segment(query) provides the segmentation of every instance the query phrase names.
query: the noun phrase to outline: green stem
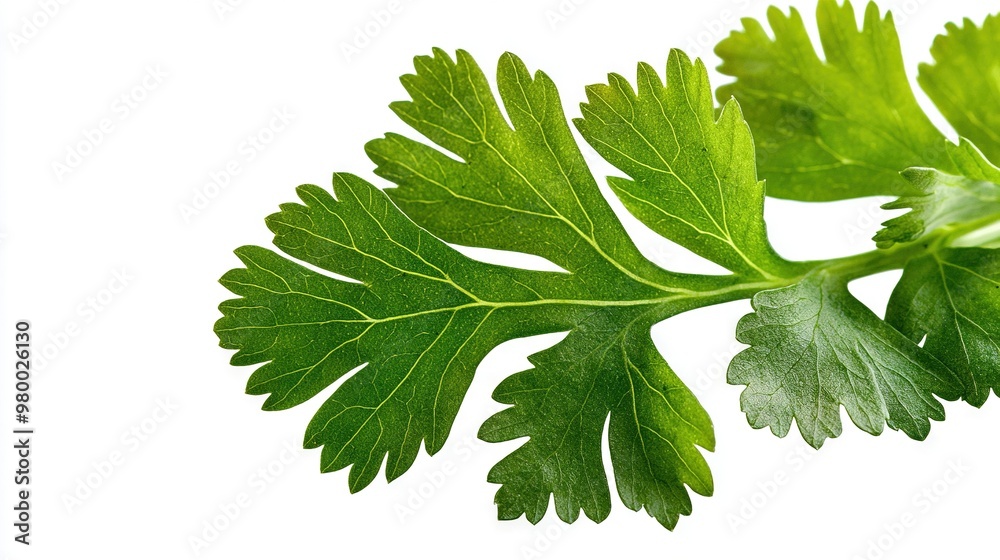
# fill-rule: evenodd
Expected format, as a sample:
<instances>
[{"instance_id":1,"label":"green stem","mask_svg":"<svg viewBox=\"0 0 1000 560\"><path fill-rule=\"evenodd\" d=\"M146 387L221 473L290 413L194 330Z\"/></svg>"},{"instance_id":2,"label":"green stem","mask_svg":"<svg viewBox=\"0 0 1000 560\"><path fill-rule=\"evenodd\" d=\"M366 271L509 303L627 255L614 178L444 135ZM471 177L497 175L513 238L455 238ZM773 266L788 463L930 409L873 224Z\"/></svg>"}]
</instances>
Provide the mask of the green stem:
<instances>
[{"instance_id":1,"label":"green stem","mask_svg":"<svg viewBox=\"0 0 1000 560\"><path fill-rule=\"evenodd\" d=\"M811 271L825 271L839 276L848 281L892 270L902 269L911 259L935 250L945 238L945 235L935 234L915 242L895 245L888 249L878 249L865 253L819 262Z\"/></svg>"},{"instance_id":2,"label":"green stem","mask_svg":"<svg viewBox=\"0 0 1000 560\"><path fill-rule=\"evenodd\" d=\"M787 287L797 283L809 274L826 273L834 275L846 282L884 272L904 268L910 260L936 251L944 247L967 246L966 240L982 232L994 240L1000 239L1000 231L991 227L1000 224L1000 214L983 219L939 229L914 242L899 244L887 249L877 249L860 254L826 260L788 263L788 274L782 277L775 277L747 282L737 282L717 289L670 295L662 299L655 316L660 320L694 309L727 302L751 298L758 292Z\"/></svg>"},{"instance_id":3,"label":"green stem","mask_svg":"<svg viewBox=\"0 0 1000 560\"><path fill-rule=\"evenodd\" d=\"M913 242L893 245L890 249L879 249L856 255L810 263L810 272L822 270L839 275L848 281L891 270L901 269L912 259L938 250L944 247L963 246L979 246L987 242L1000 239L1000 215L992 215L976 220L938 229Z\"/></svg>"},{"instance_id":4,"label":"green stem","mask_svg":"<svg viewBox=\"0 0 1000 560\"><path fill-rule=\"evenodd\" d=\"M949 246L964 247L987 247L996 244L1000 239L1000 216L992 216L979 222L972 222L976 227L971 227L963 231L949 242Z\"/></svg>"}]
</instances>

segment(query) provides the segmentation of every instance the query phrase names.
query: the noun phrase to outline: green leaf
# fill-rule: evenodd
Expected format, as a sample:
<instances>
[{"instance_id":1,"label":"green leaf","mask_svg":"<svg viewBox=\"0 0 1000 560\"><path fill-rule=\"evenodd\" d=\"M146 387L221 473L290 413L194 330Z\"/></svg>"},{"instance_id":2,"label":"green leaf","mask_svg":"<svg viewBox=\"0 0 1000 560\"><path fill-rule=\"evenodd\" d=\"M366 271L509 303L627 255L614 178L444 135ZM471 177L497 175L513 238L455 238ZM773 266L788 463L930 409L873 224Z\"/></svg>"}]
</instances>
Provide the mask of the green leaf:
<instances>
[{"instance_id":1,"label":"green leaf","mask_svg":"<svg viewBox=\"0 0 1000 560\"><path fill-rule=\"evenodd\" d=\"M730 383L748 386L739 399L751 425L756 428L768 426L775 435L786 436L794 419L805 441L818 449L828 437L837 437L842 431L839 407L843 406L856 426L876 436L887 425L919 440L927 437L931 420L944 420L944 409L933 395L952 401L961 395L962 383L947 367L879 318L848 292L845 279L822 271L810 275L793 286L756 293L752 301L755 312L744 317L737 326L737 340L751 346L732 359L727 376Z\"/></svg>"},{"instance_id":2,"label":"green leaf","mask_svg":"<svg viewBox=\"0 0 1000 560\"><path fill-rule=\"evenodd\" d=\"M882 18L875 3L869 3L864 15L863 27L859 30L851 2L839 6L836 0L819 0L817 17L824 58L820 58L808 35L800 14L793 8L788 15L771 6L767 16L775 38L770 38L762 25L754 19L743 19L744 31L735 32L718 44L716 52L722 59L721 72L736 77L736 82L718 88L717 97L722 102L734 96L740 103L756 139L759 172L768 183L768 195L813 202L866 196L919 194L898 173L905 168L921 166L952 172L945 150L945 140L918 105L906 76L892 15Z\"/></svg>"},{"instance_id":3,"label":"green leaf","mask_svg":"<svg viewBox=\"0 0 1000 560\"><path fill-rule=\"evenodd\" d=\"M903 215L888 220L874 238L879 248L887 248L896 243L912 241L928 233L948 226L973 222L985 218L1000 216L1000 169L991 164L975 146L963 139L958 146L949 144L948 152L959 175L947 174L935 169L913 168L903 171L902 176L912 183L921 194L916 196L904 196L881 207L892 210L909 208L913 210Z\"/></svg>"},{"instance_id":4,"label":"green leaf","mask_svg":"<svg viewBox=\"0 0 1000 560\"><path fill-rule=\"evenodd\" d=\"M603 197L569 129L555 85L541 71L533 78L518 57L508 53L501 57L497 72L497 85L511 124L506 121L483 73L469 54L460 50L455 61L438 48L432 56L415 57L416 74L403 76L401 81L414 99L390 105L403 121L454 156L394 133L368 143L366 150L377 166L375 173L399 186L385 191L410 219L445 241L463 245L524 252L542 256L572 273L655 286L677 278L647 261L631 241Z\"/></svg>"},{"instance_id":5,"label":"green leaf","mask_svg":"<svg viewBox=\"0 0 1000 560\"><path fill-rule=\"evenodd\" d=\"M711 472L695 445L712 451L715 438L708 415L658 353L649 337L648 320L637 320L620 310L603 309L590 316L557 345L531 357L534 368L511 376L496 388L494 399L513 406L490 418L481 429L480 438L494 443L529 436L529 441L496 465L490 472L489 481L503 485L497 496L500 518L511 519L524 514L533 523L540 520L553 493L556 511L563 520L574 521L581 508L593 520L602 521L610 511L609 491L601 456L601 440L605 422L610 412L609 442L617 489L626 506L636 511L643 507L664 526L672 529L680 516L691 513L691 502L684 488L685 483L701 495L711 495L713 488Z\"/></svg>"},{"instance_id":6,"label":"green leaf","mask_svg":"<svg viewBox=\"0 0 1000 560\"><path fill-rule=\"evenodd\" d=\"M584 117L575 121L582 135L602 156L633 179L611 178L609 184L628 210L656 232L733 271L744 275L773 278L788 270L788 263L779 257L769 244L763 219L764 183L757 180L753 157L753 141L737 102L726 103L717 121L706 69L700 60L693 64L682 51L672 50L667 62L667 86L649 64L638 65L638 94L623 76L611 73L608 84L587 87L589 102L581 106Z\"/></svg>"},{"instance_id":7,"label":"green leaf","mask_svg":"<svg viewBox=\"0 0 1000 560\"><path fill-rule=\"evenodd\" d=\"M492 347L508 338L567 328L569 323L546 311L539 312L530 325L516 311L522 306L538 300L546 289L539 274L472 262L409 222L379 190L355 176L339 174L333 178L338 201L327 190L308 184L297 189L303 204L286 204L266 221L275 235L275 245L292 257L363 283L334 280L264 248L245 247L236 251L246 268L229 271L220 282L242 298L222 303L223 317L215 326L222 347L240 350L232 358L233 365L264 363L248 380L248 394L270 394L263 408L273 410L291 407L310 399L357 365L368 364L334 391L311 422L304 441L307 447L323 446L322 471L332 471L351 465L350 485L353 492L371 483L387 454L386 475L391 480L409 468L423 439L431 453L441 448L478 363ZM566 283L554 283L554 302L562 296ZM480 297L488 295L502 301L487 303Z\"/></svg>"},{"instance_id":8,"label":"green leaf","mask_svg":"<svg viewBox=\"0 0 1000 560\"><path fill-rule=\"evenodd\" d=\"M964 399L978 407L985 403L991 390L1000 395L1000 251L975 248L956 248L939 250L909 262L889 301L886 320L916 343L927 337L922 347L945 363L965 380Z\"/></svg>"},{"instance_id":9,"label":"green leaf","mask_svg":"<svg viewBox=\"0 0 1000 560\"><path fill-rule=\"evenodd\" d=\"M953 23L947 23L947 34L938 36L934 41L931 52L935 60L934 64L921 64L917 79L924 90L960 135L968 138L978 146L991 161L1000 164L1000 15L990 15L979 28L968 18L961 27Z\"/></svg>"},{"instance_id":10,"label":"green leaf","mask_svg":"<svg viewBox=\"0 0 1000 560\"><path fill-rule=\"evenodd\" d=\"M669 529L692 508L686 486L703 495L712 493L712 477L698 448L714 448L711 420L658 353L649 335L652 324L690 309L749 296L757 290L788 281L744 266L745 277L682 274L659 268L642 257L598 189L569 130L556 90L545 74L530 75L521 61L509 53L500 59L497 81L506 119L480 68L461 50L455 61L438 49L433 57L416 57L417 73L402 79L413 100L392 105L401 118L438 145L438 149L393 133L366 146L380 174L398 185L383 192L353 175L334 175L334 194L311 184L298 188L303 204L287 204L266 220L283 255L254 246L237 250L246 267L226 273L221 282L241 298L224 302L216 330L224 347L238 350L231 361L238 365L262 364L247 383L250 394L270 394L264 408L279 409L302 404L353 370L319 408L305 435L306 447L322 447L322 471L350 468L349 483L353 492L371 483L384 461L387 479L399 477L415 460L422 440L431 455L442 448L477 366L487 352L506 339L569 330L563 342L531 358L535 368L511 376L497 388L496 399L511 406L486 422L481 436L491 441L531 438L492 470L489 479L502 485L496 497L500 517L540 520L553 496L559 517L572 522L581 512L598 521L611 509L609 485L601 457L603 427L610 416L609 447L618 492L627 508L644 509ZM761 187L752 174L754 151L736 107L717 125L711 122L710 90L701 65L697 96L707 103L698 114L711 126L709 139L689 126L677 136L682 159L702 162L684 172L695 193L713 193L716 207L732 209L733 243L717 246L726 263L738 249L775 271L790 266L774 254L763 235ZM567 273L520 270L478 262L461 255L443 241L530 253L551 259ZM698 175L707 149L721 169L716 175ZM677 53L672 60L692 71L697 67ZM336 280L296 261L346 277ZM682 230L667 228L664 234L683 239ZM744 237L736 228L750 227L757 233Z\"/></svg>"}]
</instances>

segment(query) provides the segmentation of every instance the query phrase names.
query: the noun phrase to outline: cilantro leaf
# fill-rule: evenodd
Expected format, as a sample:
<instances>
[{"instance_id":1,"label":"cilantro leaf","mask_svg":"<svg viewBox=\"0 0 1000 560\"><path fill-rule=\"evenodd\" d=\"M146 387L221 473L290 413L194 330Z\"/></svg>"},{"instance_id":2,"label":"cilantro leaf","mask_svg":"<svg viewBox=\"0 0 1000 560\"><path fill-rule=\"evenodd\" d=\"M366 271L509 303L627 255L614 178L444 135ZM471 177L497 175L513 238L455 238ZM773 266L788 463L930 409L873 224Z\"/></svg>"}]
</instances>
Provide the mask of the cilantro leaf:
<instances>
[{"instance_id":1,"label":"cilantro leaf","mask_svg":"<svg viewBox=\"0 0 1000 560\"><path fill-rule=\"evenodd\" d=\"M433 57L421 56L414 58L417 73L400 79L413 99L390 105L404 122L458 158L395 133L368 143L366 150L377 166L375 173L399 186L385 191L409 218L442 240L463 245L524 252L542 256L572 273L616 281L634 281L652 288L677 278L642 257L604 199L569 129L555 85L540 71L533 79L523 63L513 54L503 54L497 67L497 85L511 124L508 124L481 69L467 52L459 50L455 61L437 48Z\"/></svg>"},{"instance_id":2,"label":"cilantro leaf","mask_svg":"<svg viewBox=\"0 0 1000 560\"><path fill-rule=\"evenodd\" d=\"M948 144L948 152L959 175L947 174L935 169L921 168L911 168L901 174L922 193L916 196L904 196L881 207L885 209L913 209L908 213L886 221L882 230L877 233L874 239L879 247L887 248L896 243L912 241L931 231L954 224L974 222L981 219L1000 215L1000 169L990 163L977 148L963 138L958 146Z\"/></svg>"},{"instance_id":3,"label":"cilantro leaf","mask_svg":"<svg viewBox=\"0 0 1000 560\"><path fill-rule=\"evenodd\" d=\"M898 39L891 13L882 18L875 3L868 4L860 31L850 1L838 6L837 0L820 0L816 11L824 59L815 51L799 12L793 8L788 15L771 6L767 18L774 33L773 40L757 20L743 19L744 31L734 32L715 48L722 61L719 71L737 78L735 82L718 88L717 97L722 102L734 96L741 104L755 136L760 175L768 181L768 195L815 202L865 196L919 194L898 173L907 167L924 166L952 172L944 147L946 141L918 105L905 73Z\"/></svg>"},{"instance_id":4,"label":"cilantro leaf","mask_svg":"<svg viewBox=\"0 0 1000 560\"><path fill-rule=\"evenodd\" d=\"M956 248L938 250L909 262L889 301L886 320L916 343L926 337L923 347L965 379L964 399L978 407L985 403L991 390L1000 395L1000 250L975 248Z\"/></svg>"},{"instance_id":5,"label":"cilantro leaf","mask_svg":"<svg viewBox=\"0 0 1000 560\"><path fill-rule=\"evenodd\" d=\"M543 313L530 328L516 313L503 312L539 299L545 289L538 274L471 261L412 224L372 185L354 176L338 174L333 177L337 200L326 190L310 184L297 189L304 204L288 204L267 219L277 247L292 257L363 283L332 279L269 250L247 246L236 251L247 268L229 271L220 282L242 298L222 303L224 317L215 325L222 347L240 350L232 358L233 365L264 363L249 379L247 393L270 394L263 408L276 411L307 401L357 365L368 364L342 384L322 406L306 432L306 447L323 446L322 471L330 471L353 465L348 483L354 492L372 481L387 454L386 475L390 480L402 474L415 459L421 439L432 454L442 446L477 364L493 346L507 338L566 327L548 320ZM485 294L504 302L483 303Z\"/></svg>"},{"instance_id":6,"label":"cilantro leaf","mask_svg":"<svg viewBox=\"0 0 1000 560\"><path fill-rule=\"evenodd\" d=\"M405 472L416 458L421 441L432 455L442 447L479 362L491 348L508 339L549 332L569 331L563 342L532 357L534 368L511 376L494 393L500 402L513 405L485 422L480 437L494 442L529 436L530 440L493 468L489 479L501 485L496 498L500 517L540 520L552 495L560 518L573 522L581 511L595 520L604 519L610 508L609 487L601 456L603 426L610 415L609 447L619 494L629 509L644 509L668 529L692 509L686 486L701 494L712 494L712 477L698 448L713 449L715 437L707 414L658 353L648 333L654 323L692 308L747 297L762 287L786 282L774 274L788 265L773 253L763 236L761 185L753 176L753 147L736 105L718 125L712 119L711 92L702 67L676 52L671 59L677 70L699 78L690 85L706 104L694 113L677 112L679 157L696 163L683 171L694 197L710 194L718 208L732 208L734 223L757 231L752 243L718 245L720 262L732 262L735 249L770 267L770 281L743 266L747 277L680 274L657 267L642 257L598 189L571 134L555 88L544 73L530 75L521 61L509 53L499 60L497 82L506 119L481 70L463 50L454 60L438 49L433 56L415 58L416 73L402 79L413 100L391 105L401 117L440 149L393 133L366 146L380 174L397 185L382 191L353 175L335 174L334 193L313 185L298 188L303 204L287 204L267 221L284 256L255 246L237 250L246 267L229 272L221 282L241 298L224 302L216 329L223 347L237 349L234 365L262 364L247 383L250 394L270 394L264 408L279 409L301 404L359 366L320 407L305 433L306 447L322 447L322 471L350 468L349 483L353 492L371 483L383 463L389 481ZM550 259L569 273L529 271L477 262L460 254L443 241L533 253ZM294 262L298 260L357 281L334 279ZM718 174L706 175L705 158L721 166ZM691 127L703 118L711 137ZM683 231L667 227L664 233L683 240Z\"/></svg>"},{"instance_id":7,"label":"cilantro leaf","mask_svg":"<svg viewBox=\"0 0 1000 560\"><path fill-rule=\"evenodd\" d=\"M980 27L966 19L961 27L953 23L947 24L947 34L936 37L931 50L935 62L931 64L921 64L917 80L927 94L960 135L968 138L978 146L991 161L1000 164L1000 15L990 15Z\"/></svg>"},{"instance_id":8,"label":"cilantro leaf","mask_svg":"<svg viewBox=\"0 0 1000 560\"><path fill-rule=\"evenodd\" d=\"M883 321L848 292L845 278L821 270L786 288L759 292L752 301L755 312L743 317L737 327L737 340L751 346L734 357L728 369L728 382L747 386L740 398L741 406L754 428L769 426L774 435L786 436L794 418L805 441L818 449L827 438L841 434L840 406L844 407L855 425L874 436L881 433L886 425L901 430L914 439L925 439L930 427L929 420L943 420L945 411L934 395L950 401L960 397L962 383L947 367Z\"/></svg>"},{"instance_id":9,"label":"cilantro leaf","mask_svg":"<svg viewBox=\"0 0 1000 560\"><path fill-rule=\"evenodd\" d=\"M693 64L683 52L674 49L668 57L666 86L649 64L638 65L638 94L621 75L609 74L609 84L587 87L589 102L580 106L584 117L575 121L582 135L603 157L634 179L609 178L609 184L628 210L656 232L739 274L772 278L788 269L788 263L778 256L769 244L763 219L764 183L757 180L753 154L753 141L737 102L726 102L717 121L706 69L700 60Z\"/></svg>"},{"instance_id":10,"label":"cilantro leaf","mask_svg":"<svg viewBox=\"0 0 1000 560\"><path fill-rule=\"evenodd\" d=\"M710 419L697 400L658 354L649 337L649 318L637 320L617 309L597 310L556 346L530 357L534 368L511 376L497 387L493 398L513 406L488 419L481 429L480 438L493 443L529 436L530 440L490 470L488 481L503 484L496 497L501 519L512 519L524 514L532 523L540 520L553 493L557 514L566 521L575 521L581 508L592 520L602 521L610 511L609 491L601 456L601 437L610 411L609 443L617 489L626 506L636 511L643 507L665 527L674 528L679 516L691 513L691 501L684 489L685 483L701 495L711 495L714 486L707 464L695 446L714 450L714 436Z\"/></svg>"}]
</instances>

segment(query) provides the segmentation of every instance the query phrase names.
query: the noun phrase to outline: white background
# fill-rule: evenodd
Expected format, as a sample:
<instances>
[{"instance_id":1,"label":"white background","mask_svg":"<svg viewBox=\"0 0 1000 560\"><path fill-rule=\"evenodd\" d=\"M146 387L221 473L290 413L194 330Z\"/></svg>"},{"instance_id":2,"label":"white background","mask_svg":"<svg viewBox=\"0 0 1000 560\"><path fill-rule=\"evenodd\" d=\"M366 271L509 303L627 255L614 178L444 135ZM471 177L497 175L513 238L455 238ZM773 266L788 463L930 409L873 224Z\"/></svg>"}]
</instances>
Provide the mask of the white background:
<instances>
[{"instance_id":1,"label":"white background","mask_svg":"<svg viewBox=\"0 0 1000 560\"><path fill-rule=\"evenodd\" d=\"M346 472L319 474L319 450L301 451L301 435L324 395L287 412L262 412L262 398L242 394L250 368L232 368L211 329L228 294L216 280L238 262L231 250L242 244L270 244L263 220L302 183L328 185L333 170L353 171L377 183L361 147L387 130L407 132L386 106L406 96L397 78L411 69L411 57L436 47L470 50L491 77L499 54L509 49L558 83L568 115L576 117L584 86L616 71L631 77L640 59L664 68L669 47L681 47L717 66L711 46L737 25L737 15L764 16L766 0L706 0L690 3L591 0L479 2L399 0L400 9L382 26L372 14L389 8L389 2L246 2L221 15L211 0L171 2L70 2L49 18L38 15L42 1L3 1L0 22L5 39L0 49L0 265L3 269L0 342L12 348L14 321L31 320L38 354L47 349L50 360L34 363L31 547L12 543L12 352L4 351L2 386L2 556L12 558L195 558L192 537L205 539L204 558L467 557L486 558L644 556L668 558L869 558L870 541L882 540L885 558L982 557L994 545L1000 489L994 482L1000 458L995 445L1000 408L995 397L980 411L961 403L946 403L948 422L935 423L926 443L892 431L874 439L845 422L845 434L812 455L796 433L783 440L750 428L738 408L739 388L725 384L724 366L737 350L733 328L750 304L739 302L690 313L655 327L656 343L701 399L716 424L718 451L707 455L716 481L716 496L694 498L694 512L669 533L644 513L632 513L615 500L610 518L599 526L584 518L569 527L550 514L538 525L497 521L487 469L518 445L475 443L477 427L500 406L488 397L497 381L528 366L524 356L558 340L558 334L507 343L484 360L446 447L434 458L422 453L409 473L388 486L382 476L357 496L347 493ZM822 258L867 250L882 214L875 199L817 206L769 200L766 214L774 243L789 258ZM885 0L881 6L895 8L911 77L946 21L982 20L992 3L968 0ZM625 219L644 251L657 262L687 271L706 266ZM113 127L76 167L60 175L52 167L106 118ZM241 171L189 220L180 212L234 158ZM275 110L295 115L251 161L240 145L269 126ZM880 313L895 274L851 286ZM251 502L217 535L204 530L242 492ZM894 534L890 528L908 513L916 525ZM27 38L22 17L46 22ZM122 459L111 473L99 467L117 452ZM814 1L780 2L799 6L812 19ZM595 160L598 177L614 172ZM346 56L344 44L357 44L359 52ZM930 488L934 502L914 498ZM136 97L126 113L121 95ZM144 440L122 436L137 429ZM366 26L378 34L358 38Z\"/></svg>"}]
</instances>

